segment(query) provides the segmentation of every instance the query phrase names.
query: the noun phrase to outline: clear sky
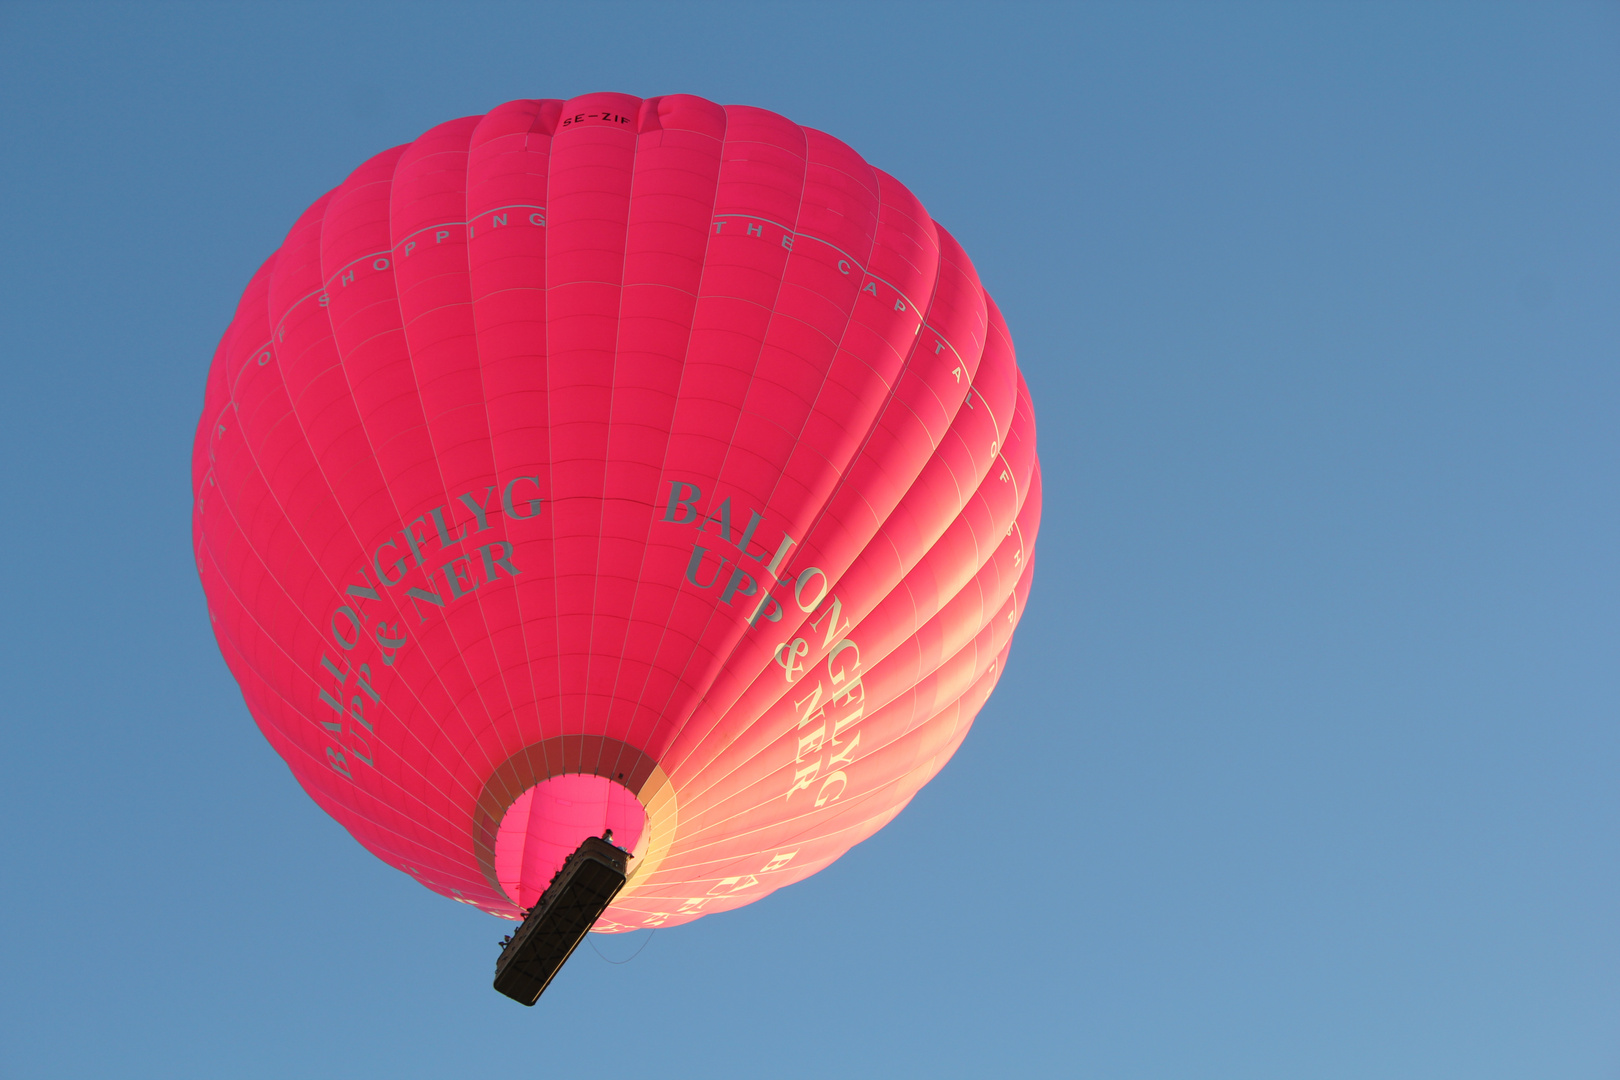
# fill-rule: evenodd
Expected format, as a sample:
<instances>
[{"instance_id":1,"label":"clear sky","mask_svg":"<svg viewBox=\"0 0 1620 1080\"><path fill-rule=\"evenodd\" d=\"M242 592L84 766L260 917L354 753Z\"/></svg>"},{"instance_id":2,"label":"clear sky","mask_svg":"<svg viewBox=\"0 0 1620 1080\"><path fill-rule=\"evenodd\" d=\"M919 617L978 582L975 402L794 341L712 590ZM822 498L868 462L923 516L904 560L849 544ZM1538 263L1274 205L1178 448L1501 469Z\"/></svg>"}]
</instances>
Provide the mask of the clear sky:
<instances>
[{"instance_id":1,"label":"clear sky","mask_svg":"<svg viewBox=\"0 0 1620 1080\"><path fill-rule=\"evenodd\" d=\"M769 5L26 5L0 3L0 564L0 1076L19 1077L852 1076L1199 1078L1614 1077L1620 1068L1620 729L1617 719L1617 411L1620 395L1620 14L1616 4ZM189 453L208 361L244 283L303 208L373 152L505 100L607 89L755 104L835 134L910 186L964 244L1008 318L1036 404L1047 495L1035 586L1005 677L957 757L892 825L818 876L744 909L653 935L599 939L577 955L536 1010L515 1006L488 987L503 923L434 896L367 854L305 797L253 725L212 640L189 549Z\"/></svg>"}]
</instances>

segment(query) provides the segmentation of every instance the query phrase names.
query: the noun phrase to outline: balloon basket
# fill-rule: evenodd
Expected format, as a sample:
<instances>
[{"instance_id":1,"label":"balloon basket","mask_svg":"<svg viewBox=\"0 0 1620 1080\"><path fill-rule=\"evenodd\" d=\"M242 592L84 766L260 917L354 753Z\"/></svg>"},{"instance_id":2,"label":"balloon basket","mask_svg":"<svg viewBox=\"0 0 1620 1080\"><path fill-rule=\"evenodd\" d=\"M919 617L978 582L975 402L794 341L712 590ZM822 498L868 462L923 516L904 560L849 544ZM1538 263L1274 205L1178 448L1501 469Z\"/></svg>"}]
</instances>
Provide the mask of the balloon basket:
<instances>
[{"instance_id":1,"label":"balloon basket","mask_svg":"<svg viewBox=\"0 0 1620 1080\"><path fill-rule=\"evenodd\" d=\"M629 854L603 838L589 837L569 856L498 957L493 987L502 994L528 1007L534 1004L626 882Z\"/></svg>"}]
</instances>

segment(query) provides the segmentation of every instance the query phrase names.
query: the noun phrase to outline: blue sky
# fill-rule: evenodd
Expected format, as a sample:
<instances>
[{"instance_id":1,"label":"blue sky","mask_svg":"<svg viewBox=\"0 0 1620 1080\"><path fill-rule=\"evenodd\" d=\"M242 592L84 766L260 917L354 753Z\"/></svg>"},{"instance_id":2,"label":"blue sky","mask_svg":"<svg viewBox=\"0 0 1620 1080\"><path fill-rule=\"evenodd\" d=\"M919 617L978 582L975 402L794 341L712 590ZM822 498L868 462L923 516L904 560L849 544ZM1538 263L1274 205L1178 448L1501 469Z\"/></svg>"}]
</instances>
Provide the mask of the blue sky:
<instances>
[{"instance_id":1,"label":"blue sky","mask_svg":"<svg viewBox=\"0 0 1620 1080\"><path fill-rule=\"evenodd\" d=\"M1620 726L1616 726L1617 474L1620 331L1620 9L1611 4L752 5L8 5L0 6L0 487L5 618L0 623L0 1075L23 1077L436 1077L469 1074L723 1076L1469 1077L1612 1077L1620 1066ZM733 914L581 950L537 1010L520 1009L488 988L502 924L435 897L368 855L306 798L255 730L211 639L190 556L188 455L207 363L243 284L305 206L373 152L506 100L605 89L759 105L835 134L909 185L964 244L1010 323L1036 404L1047 495L1035 588L1006 676L953 764L888 828L817 877Z\"/></svg>"}]
</instances>

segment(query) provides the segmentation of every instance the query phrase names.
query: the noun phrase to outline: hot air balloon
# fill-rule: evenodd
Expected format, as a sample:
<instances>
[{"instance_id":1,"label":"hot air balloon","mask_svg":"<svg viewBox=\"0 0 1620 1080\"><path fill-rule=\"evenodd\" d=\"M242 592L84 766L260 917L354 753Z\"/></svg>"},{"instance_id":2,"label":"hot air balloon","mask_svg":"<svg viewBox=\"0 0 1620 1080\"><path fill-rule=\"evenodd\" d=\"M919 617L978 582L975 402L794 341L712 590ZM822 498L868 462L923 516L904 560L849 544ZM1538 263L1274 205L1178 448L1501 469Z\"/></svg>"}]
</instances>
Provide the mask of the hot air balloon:
<instances>
[{"instance_id":1,"label":"hot air balloon","mask_svg":"<svg viewBox=\"0 0 1620 1080\"><path fill-rule=\"evenodd\" d=\"M675 925L752 902L818 871L889 822L953 755L1000 676L1030 587L1041 496L1032 407L1005 323L961 247L905 187L832 137L767 111L680 95L646 99L600 92L569 100L520 100L444 124L370 159L310 207L248 284L210 367L193 457L195 557L217 641L259 728L307 793L374 855L436 892L504 919L523 919L586 840L610 830L624 879L593 924L599 933Z\"/></svg>"}]
</instances>

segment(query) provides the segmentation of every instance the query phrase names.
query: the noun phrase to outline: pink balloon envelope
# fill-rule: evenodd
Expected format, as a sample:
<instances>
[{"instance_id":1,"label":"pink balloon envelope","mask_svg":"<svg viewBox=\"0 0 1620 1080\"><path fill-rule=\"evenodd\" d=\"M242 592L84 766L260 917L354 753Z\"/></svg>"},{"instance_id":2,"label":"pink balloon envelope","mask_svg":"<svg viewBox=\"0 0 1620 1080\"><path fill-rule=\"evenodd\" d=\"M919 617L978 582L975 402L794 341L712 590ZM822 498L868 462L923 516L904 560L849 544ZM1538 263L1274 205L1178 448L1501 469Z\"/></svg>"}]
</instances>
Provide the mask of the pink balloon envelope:
<instances>
[{"instance_id":1,"label":"pink balloon envelope","mask_svg":"<svg viewBox=\"0 0 1620 1080\"><path fill-rule=\"evenodd\" d=\"M523 100L441 125L368 161L305 212L249 284L211 365L194 453L194 550L217 640L259 727L310 796L373 853L433 890L507 919L533 903L569 850L607 828L634 854L628 883L596 930L671 925L748 903L819 870L890 821L954 753L999 677L1030 586L1041 493L1032 408L1005 324L962 249L906 188L833 138L766 111L680 96L645 99L602 92L570 100Z\"/></svg>"}]
</instances>

